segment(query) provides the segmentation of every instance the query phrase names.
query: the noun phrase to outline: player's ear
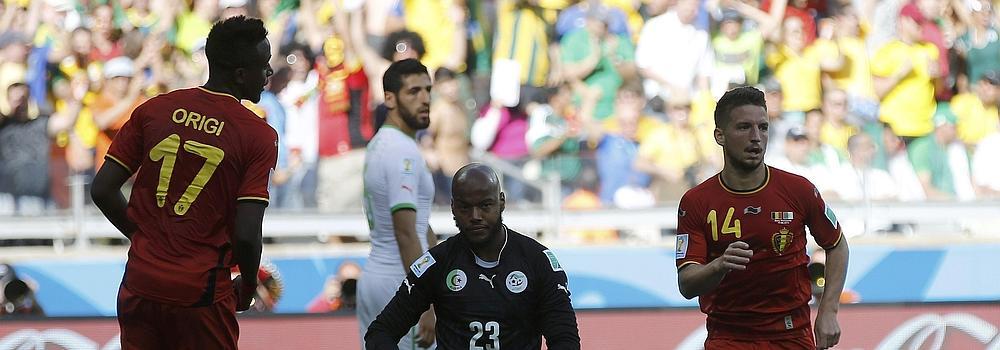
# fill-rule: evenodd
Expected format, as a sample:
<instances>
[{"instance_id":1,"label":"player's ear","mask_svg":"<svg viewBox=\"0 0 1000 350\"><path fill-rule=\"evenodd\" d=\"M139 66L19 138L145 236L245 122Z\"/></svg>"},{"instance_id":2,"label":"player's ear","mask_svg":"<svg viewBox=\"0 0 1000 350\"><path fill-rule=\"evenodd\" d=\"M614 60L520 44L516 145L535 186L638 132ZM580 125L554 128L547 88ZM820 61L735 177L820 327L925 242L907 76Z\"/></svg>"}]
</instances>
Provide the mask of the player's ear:
<instances>
[{"instance_id":1,"label":"player's ear","mask_svg":"<svg viewBox=\"0 0 1000 350\"><path fill-rule=\"evenodd\" d=\"M385 94L384 103L387 109L391 110L395 109L396 105L396 93L385 91Z\"/></svg>"},{"instance_id":2,"label":"player's ear","mask_svg":"<svg viewBox=\"0 0 1000 350\"><path fill-rule=\"evenodd\" d=\"M505 208L505 196L504 192L501 191L499 194L499 206L501 213Z\"/></svg>"},{"instance_id":3,"label":"player's ear","mask_svg":"<svg viewBox=\"0 0 1000 350\"><path fill-rule=\"evenodd\" d=\"M236 68L233 72L234 76L234 81L239 84L242 85L246 80L247 69L240 67L240 68Z\"/></svg>"},{"instance_id":4,"label":"player's ear","mask_svg":"<svg viewBox=\"0 0 1000 350\"><path fill-rule=\"evenodd\" d=\"M725 146L725 138L723 133L721 129L719 128L715 128L713 132L714 138L717 144L721 146Z\"/></svg>"}]
</instances>

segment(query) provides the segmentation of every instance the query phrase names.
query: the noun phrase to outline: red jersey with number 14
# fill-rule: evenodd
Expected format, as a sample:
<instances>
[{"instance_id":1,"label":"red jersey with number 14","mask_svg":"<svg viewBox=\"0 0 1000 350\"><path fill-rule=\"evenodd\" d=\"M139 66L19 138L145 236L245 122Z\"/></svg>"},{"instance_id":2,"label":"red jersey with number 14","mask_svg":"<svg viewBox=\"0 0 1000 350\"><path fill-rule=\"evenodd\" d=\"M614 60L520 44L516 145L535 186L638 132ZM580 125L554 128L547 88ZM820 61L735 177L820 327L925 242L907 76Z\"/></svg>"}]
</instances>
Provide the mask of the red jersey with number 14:
<instances>
[{"instance_id":1,"label":"red jersey with number 14","mask_svg":"<svg viewBox=\"0 0 1000 350\"><path fill-rule=\"evenodd\" d=\"M708 317L709 337L745 339L775 339L811 336L808 303L811 297L811 286L807 266L809 259L806 253L806 226L820 247L831 248L839 243L841 231L833 211L828 207L813 184L805 178L767 166L767 179L759 189L741 192L728 189L718 174L688 191L682 198L679 206L676 263L678 270L689 264L707 264L723 254L729 244L738 241L746 242L754 253L745 271L729 271L717 288L700 296L700 308Z\"/></svg>"},{"instance_id":2,"label":"red jersey with number 14","mask_svg":"<svg viewBox=\"0 0 1000 350\"><path fill-rule=\"evenodd\" d=\"M235 221L235 210L238 199L267 202L269 177L277 159L277 134L266 122L241 104L234 96L210 91L200 87L177 90L155 97L136 108L131 118L117 134L106 157L137 173L128 205L128 217L139 227L132 238L123 284L135 295L167 303L181 305L209 305L231 293L230 267L234 264L231 251L231 238Z\"/></svg>"}]
</instances>

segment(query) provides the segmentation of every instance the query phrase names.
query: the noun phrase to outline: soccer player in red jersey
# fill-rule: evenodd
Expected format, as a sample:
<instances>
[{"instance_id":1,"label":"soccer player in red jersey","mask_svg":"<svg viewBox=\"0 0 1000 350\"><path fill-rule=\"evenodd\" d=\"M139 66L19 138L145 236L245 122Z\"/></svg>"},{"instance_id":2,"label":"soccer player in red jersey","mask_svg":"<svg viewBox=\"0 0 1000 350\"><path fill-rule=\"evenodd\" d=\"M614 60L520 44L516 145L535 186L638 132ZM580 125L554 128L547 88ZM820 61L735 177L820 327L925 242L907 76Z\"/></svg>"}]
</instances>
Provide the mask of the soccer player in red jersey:
<instances>
[{"instance_id":1,"label":"soccer player in red jersey","mask_svg":"<svg viewBox=\"0 0 1000 350\"><path fill-rule=\"evenodd\" d=\"M109 220L131 241L125 272L118 296L118 313L122 349L237 349L238 327L235 313L249 308L257 283L255 278L230 280L230 269L234 264L254 277L260 263L262 218L268 202L268 181L277 159L277 134L267 123L241 104L241 98L257 103L272 71L270 64L270 47L262 20L237 16L215 23L208 36L206 50L209 63L209 79L204 86L177 90L152 98L135 109L130 119L116 136L107 154L107 161L94 178L91 194L95 203ZM135 178L130 198L126 202L120 188L134 172Z\"/></svg>"},{"instance_id":2,"label":"soccer player in red jersey","mask_svg":"<svg viewBox=\"0 0 1000 350\"><path fill-rule=\"evenodd\" d=\"M678 212L678 228L676 252L679 290L687 298L700 297L700 308L707 316L708 336L705 349L827 349L839 343L840 331L837 316L840 295L844 285L849 249L833 212L826 204L812 183L802 177L768 166L762 162L768 139L768 123L763 92L751 87L740 87L727 92L718 102L715 112L715 140L724 150L724 167L722 171L689 191L682 197ZM811 289L806 250L806 227L827 254L826 286L819 305L814 338L810 320Z\"/></svg>"}]
</instances>

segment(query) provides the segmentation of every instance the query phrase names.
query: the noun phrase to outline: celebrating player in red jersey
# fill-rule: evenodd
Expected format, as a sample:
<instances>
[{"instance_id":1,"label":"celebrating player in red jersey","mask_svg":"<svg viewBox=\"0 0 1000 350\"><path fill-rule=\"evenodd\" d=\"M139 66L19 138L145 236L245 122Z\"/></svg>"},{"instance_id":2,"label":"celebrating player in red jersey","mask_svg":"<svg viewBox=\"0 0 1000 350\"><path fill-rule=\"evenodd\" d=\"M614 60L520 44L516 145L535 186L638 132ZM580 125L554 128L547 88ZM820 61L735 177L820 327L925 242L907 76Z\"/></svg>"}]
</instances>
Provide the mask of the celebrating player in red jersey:
<instances>
[{"instance_id":1,"label":"celebrating player in red jersey","mask_svg":"<svg viewBox=\"0 0 1000 350\"><path fill-rule=\"evenodd\" d=\"M837 316L840 295L844 285L849 249L832 210L827 206L814 186L804 178L766 165L762 162L768 139L768 123L763 92L751 87L741 87L727 92L720 100L715 111L715 141L723 147L725 163L721 172L687 192L680 201L676 256L680 293L689 299L699 295L701 309L707 316L708 338L705 349L826 349L839 343L840 331ZM810 318L811 287L807 265L809 259L806 253L806 226L827 255L826 287L819 305L814 341Z\"/></svg>"},{"instance_id":2,"label":"celebrating player in red jersey","mask_svg":"<svg viewBox=\"0 0 1000 350\"><path fill-rule=\"evenodd\" d=\"M235 312L248 309L257 284L256 278L230 280L230 269L235 263L243 271L257 272L260 263L262 218L268 202L268 181L277 159L277 134L267 123L241 104L241 98L257 102L272 70L269 64L270 47L262 20L238 16L216 23L208 35L206 50L209 63L209 79L205 86L178 90L158 96L137 107L112 143L105 163L93 180L92 197L105 216L131 241L125 273L118 297L118 311L122 349L237 349L238 328ZM136 175L130 199L126 201L119 190L134 171Z\"/></svg>"}]
</instances>

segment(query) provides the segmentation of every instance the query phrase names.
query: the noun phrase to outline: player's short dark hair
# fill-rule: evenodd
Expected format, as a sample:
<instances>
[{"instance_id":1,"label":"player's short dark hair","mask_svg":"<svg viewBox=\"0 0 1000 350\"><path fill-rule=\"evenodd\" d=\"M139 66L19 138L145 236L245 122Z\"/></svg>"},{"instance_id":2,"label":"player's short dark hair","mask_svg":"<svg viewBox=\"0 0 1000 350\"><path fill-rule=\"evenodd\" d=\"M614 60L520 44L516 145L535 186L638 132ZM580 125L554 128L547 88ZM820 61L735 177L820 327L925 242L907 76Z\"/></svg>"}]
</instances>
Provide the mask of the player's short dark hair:
<instances>
[{"instance_id":1,"label":"player's short dark hair","mask_svg":"<svg viewBox=\"0 0 1000 350\"><path fill-rule=\"evenodd\" d=\"M394 55L397 51L400 44L405 44L407 49L416 50L418 58L422 58L426 52L424 42L419 34L411 31L401 30L389 34L384 42L381 52L383 58L391 61Z\"/></svg>"},{"instance_id":2,"label":"player's short dark hair","mask_svg":"<svg viewBox=\"0 0 1000 350\"><path fill-rule=\"evenodd\" d=\"M239 15L215 23L208 34L205 51L210 68L228 68L245 67L253 62L249 61L256 55L257 45L267 38L267 31L261 19Z\"/></svg>"},{"instance_id":3,"label":"player's short dark hair","mask_svg":"<svg viewBox=\"0 0 1000 350\"><path fill-rule=\"evenodd\" d=\"M766 110L764 94L761 90L747 85L742 87L738 87L728 91L721 97L716 106L714 114L714 119L716 128L723 128L729 121L732 110L745 105L749 105L760 106Z\"/></svg>"},{"instance_id":4,"label":"player's short dark hair","mask_svg":"<svg viewBox=\"0 0 1000 350\"><path fill-rule=\"evenodd\" d=\"M422 74L429 75L427 68L419 61L415 59L405 59L400 61L394 62L387 69L383 76L383 91L385 92L398 93L402 87L404 77L409 75L418 74Z\"/></svg>"}]
</instances>

